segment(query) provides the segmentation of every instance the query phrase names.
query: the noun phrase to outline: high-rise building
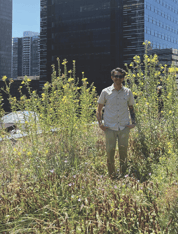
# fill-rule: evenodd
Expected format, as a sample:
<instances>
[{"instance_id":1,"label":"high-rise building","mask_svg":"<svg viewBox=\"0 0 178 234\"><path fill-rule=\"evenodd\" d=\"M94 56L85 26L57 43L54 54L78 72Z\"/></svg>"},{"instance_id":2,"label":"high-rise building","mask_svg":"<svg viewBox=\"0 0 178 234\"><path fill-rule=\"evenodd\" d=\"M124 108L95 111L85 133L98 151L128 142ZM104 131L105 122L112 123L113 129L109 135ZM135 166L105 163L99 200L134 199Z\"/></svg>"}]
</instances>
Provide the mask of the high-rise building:
<instances>
[{"instance_id":1,"label":"high-rise building","mask_svg":"<svg viewBox=\"0 0 178 234\"><path fill-rule=\"evenodd\" d=\"M39 76L40 74L40 38L39 34L35 36L32 36L31 41L31 76Z\"/></svg>"},{"instance_id":2,"label":"high-rise building","mask_svg":"<svg viewBox=\"0 0 178 234\"><path fill-rule=\"evenodd\" d=\"M41 49L40 53L41 59L41 68L40 79L49 80L51 79L51 64L56 62L56 58L59 57L61 61L66 58L68 62L69 67L71 67L72 60L76 60L77 76L78 76L84 71L90 82L95 82L95 86L99 85L103 87L110 81L110 70L116 66L122 64L122 1L118 0L91 0L87 1L81 0L76 1L72 0L65 1L65 0L56 1L46 0L41 0Z\"/></svg>"},{"instance_id":3,"label":"high-rise building","mask_svg":"<svg viewBox=\"0 0 178 234\"><path fill-rule=\"evenodd\" d=\"M12 38L12 73L11 77L13 78L17 78L18 76L22 76L22 38Z\"/></svg>"},{"instance_id":4,"label":"high-rise building","mask_svg":"<svg viewBox=\"0 0 178 234\"><path fill-rule=\"evenodd\" d=\"M22 75L25 76L25 75L30 76L39 76L40 68L40 39L39 35L36 34L31 32L29 33L24 32L23 43L23 47L22 58L23 56L22 65Z\"/></svg>"},{"instance_id":5,"label":"high-rise building","mask_svg":"<svg viewBox=\"0 0 178 234\"><path fill-rule=\"evenodd\" d=\"M12 76L13 78L17 78L19 76L26 76L24 75L31 76L39 76L40 70L40 39L39 34L31 32L24 32L24 37L22 38L13 38L12 43L12 68L13 66Z\"/></svg>"},{"instance_id":6,"label":"high-rise building","mask_svg":"<svg viewBox=\"0 0 178 234\"><path fill-rule=\"evenodd\" d=\"M11 61L12 35L12 0L0 0L0 79L5 75L10 78L11 76Z\"/></svg>"},{"instance_id":7,"label":"high-rise building","mask_svg":"<svg viewBox=\"0 0 178 234\"><path fill-rule=\"evenodd\" d=\"M142 55L144 52L144 48L141 43L146 40L151 42L152 49L160 49L171 48L178 49L178 16L177 18L178 10L178 0L123 0L123 34L124 48L123 52L124 56L124 62L129 63L132 59L132 57L136 54Z\"/></svg>"},{"instance_id":8,"label":"high-rise building","mask_svg":"<svg viewBox=\"0 0 178 234\"><path fill-rule=\"evenodd\" d=\"M51 80L51 64L56 63L57 56L62 60L66 57L70 68L72 60L76 60L77 72L78 76L80 72L84 71L90 82L95 82L96 87L100 89L110 84L110 70L118 66L124 67L124 63L130 63L134 55L143 55L144 51L144 47L142 43L147 40L152 42L151 46L153 49L160 48L173 48L178 49L178 20L177 16L178 10L178 0L88 0L41 0L41 30L40 34L41 42L40 46L41 56L40 78L43 80Z\"/></svg>"}]
</instances>

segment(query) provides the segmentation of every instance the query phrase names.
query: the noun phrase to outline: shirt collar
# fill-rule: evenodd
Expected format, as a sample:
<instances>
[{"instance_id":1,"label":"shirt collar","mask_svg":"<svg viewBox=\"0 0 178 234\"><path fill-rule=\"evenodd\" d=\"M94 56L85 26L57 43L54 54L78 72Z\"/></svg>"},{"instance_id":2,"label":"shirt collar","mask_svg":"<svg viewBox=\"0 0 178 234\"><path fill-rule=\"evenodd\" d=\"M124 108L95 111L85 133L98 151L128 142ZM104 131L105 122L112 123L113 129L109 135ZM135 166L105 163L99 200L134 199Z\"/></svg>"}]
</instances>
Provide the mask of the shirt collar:
<instances>
[{"instance_id":1,"label":"shirt collar","mask_svg":"<svg viewBox=\"0 0 178 234\"><path fill-rule=\"evenodd\" d=\"M111 89L112 91L117 89L114 88L114 82L111 86ZM122 84L122 88L118 91L124 90L124 86Z\"/></svg>"}]
</instances>

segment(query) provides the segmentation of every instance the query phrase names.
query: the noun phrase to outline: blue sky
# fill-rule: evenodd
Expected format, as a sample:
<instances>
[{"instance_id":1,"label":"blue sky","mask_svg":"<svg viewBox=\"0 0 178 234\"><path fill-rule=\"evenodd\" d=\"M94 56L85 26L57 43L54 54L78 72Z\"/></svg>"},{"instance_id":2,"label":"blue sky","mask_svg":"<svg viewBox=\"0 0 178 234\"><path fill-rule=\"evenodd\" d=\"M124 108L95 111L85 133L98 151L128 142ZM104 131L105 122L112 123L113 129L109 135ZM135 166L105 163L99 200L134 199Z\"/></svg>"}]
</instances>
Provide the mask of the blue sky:
<instances>
[{"instance_id":1,"label":"blue sky","mask_svg":"<svg viewBox=\"0 0 178 234\"><path fill-rule=\"evenodd\" d=\"M39 32L40 34L40 0L13 0L13 14L12 33L12 37L22 37L24 31L28 31Z\"/></svg>"}]
</instances>

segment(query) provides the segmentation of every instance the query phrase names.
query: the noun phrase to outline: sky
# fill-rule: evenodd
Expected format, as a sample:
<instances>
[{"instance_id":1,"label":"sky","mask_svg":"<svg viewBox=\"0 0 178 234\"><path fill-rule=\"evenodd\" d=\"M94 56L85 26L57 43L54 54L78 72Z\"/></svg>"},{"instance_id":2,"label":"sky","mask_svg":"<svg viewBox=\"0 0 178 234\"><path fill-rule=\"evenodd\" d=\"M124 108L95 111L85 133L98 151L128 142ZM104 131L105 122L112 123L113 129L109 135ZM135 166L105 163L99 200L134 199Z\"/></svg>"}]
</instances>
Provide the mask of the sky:
<instances>
[{"instance_id":1,"label":"sky","mask_svg":"<svg viewBox=\"0 0 178 234\"><path fill-rule=\"evenodd\" d=\"M13 0L13 12L12 33L12 37L23 37L23 32L26 31L40 32L40 0Z\"/></svg>"}]
</instances>

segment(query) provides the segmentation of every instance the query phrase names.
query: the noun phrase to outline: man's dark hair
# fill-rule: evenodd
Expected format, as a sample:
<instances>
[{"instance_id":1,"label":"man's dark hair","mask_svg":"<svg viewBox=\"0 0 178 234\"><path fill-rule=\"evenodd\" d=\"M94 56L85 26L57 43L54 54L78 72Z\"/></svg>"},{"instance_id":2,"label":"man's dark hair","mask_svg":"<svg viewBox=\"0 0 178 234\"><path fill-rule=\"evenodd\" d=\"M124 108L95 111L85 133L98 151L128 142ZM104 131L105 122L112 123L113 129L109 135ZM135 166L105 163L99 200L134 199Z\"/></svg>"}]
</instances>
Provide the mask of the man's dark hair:
<instances>
[{"instance_id":1,"label":"man's dark hair","mask_svg":"<svg viewBox=\"0 0 178 234\"><path fill-rule=\"evenodd\" d=\"M114 69L111 71L111 76L114 76L115 71L116 72L120 72L124 77L126 75L126 71L123 69L118 67Z\"/></svg>"}]
</instances>

